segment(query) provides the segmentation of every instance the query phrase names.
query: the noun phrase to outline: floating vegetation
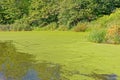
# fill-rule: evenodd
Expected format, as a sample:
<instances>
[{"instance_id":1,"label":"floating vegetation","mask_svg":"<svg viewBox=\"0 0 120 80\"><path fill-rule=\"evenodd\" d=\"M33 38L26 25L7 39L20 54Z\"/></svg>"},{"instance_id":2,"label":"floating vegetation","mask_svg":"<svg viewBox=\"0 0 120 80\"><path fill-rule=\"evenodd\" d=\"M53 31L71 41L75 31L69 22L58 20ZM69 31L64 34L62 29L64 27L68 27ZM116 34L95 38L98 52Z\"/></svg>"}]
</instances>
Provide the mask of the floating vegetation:
<instances>
[{"instance_id":1,"label":"floating vegetation","mask_svg":"<svg viewBox=\"0 0 120 80\"><path fill-rule=\"evenodd\" d=\"M36 59L35 61L35 56L33 56L33 55L21 52L18 52L15 47L12 43L11 41L7 41L5 42L0 42L0 80L60 80L62 79L61 74L61 70L60 72L61 67L60 65L52 63L45 62L37 63Z\"/></svg>"}]
</instances>

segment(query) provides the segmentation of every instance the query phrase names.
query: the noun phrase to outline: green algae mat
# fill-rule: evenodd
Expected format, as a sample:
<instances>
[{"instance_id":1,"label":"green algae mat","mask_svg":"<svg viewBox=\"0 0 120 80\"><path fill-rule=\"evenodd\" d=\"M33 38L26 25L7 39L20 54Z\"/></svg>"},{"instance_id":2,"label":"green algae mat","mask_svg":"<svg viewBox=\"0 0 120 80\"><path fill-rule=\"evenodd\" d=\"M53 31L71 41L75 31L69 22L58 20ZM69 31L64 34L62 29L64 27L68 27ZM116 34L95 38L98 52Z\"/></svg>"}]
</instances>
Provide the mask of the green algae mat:
<instances>
[{"instance_id":1,"label":"green algae mat","mask_svg":"<svg viewBox=\"0 0 120 80\"><path fill-rule=\"evenodd\" d=\"M20 80L33 80L31 79L38 80L119 80L120 72L120 45L102 44L100 44L88 42L87 38L88 34L87 32L83 33L72 32L68 31L64 32L60 31L53 31L55 32L47 31L43 31L39 32L0 32L0 41L1 39L0 52L1 57L0 60L0 76L1 74L3 78L4 77L3 72L5 72L2 68L4 62L9 67L4 70L6 70L10 72L6 72L7 77L16 76L14 77L19 76ZM10 50L14 50L11 52L9 52L9 47L5 46L6 45L11 45L9 44L2 44L6 42L5 41L11 42L12 40L12 45L16 46L15 47L15 50L10 48ZM29 77L30 75L34 75L33 79ZM21 66L25 67L23 68L25 69L18 68ZM22 75L26 75L21 78L20 79L21 75ZM50 78L52 74L55 77ZM12 71L14 75L10 75L11 73ZM47 70L51 71L47 73L46 70ZM39 74L38 74L34 71L38 71ZM30 65L33 67L28 67L28 65ZM22 71L26 73L19 72ZM12 66L13 65L12 69L10 66ZM43 73L41 75L40 71L41 72ZM3 53L5 54L7 55L3 55ZM4 52L7 51L8 49L8 52ZM24 64L27 63L27 65ZM8 62L11 61L13 62ZM34 68L35 70L32 69ZM38 76L37 78L35 77ZM0 79L3 80L5 79Z\"/></svg>"}]
</instances>

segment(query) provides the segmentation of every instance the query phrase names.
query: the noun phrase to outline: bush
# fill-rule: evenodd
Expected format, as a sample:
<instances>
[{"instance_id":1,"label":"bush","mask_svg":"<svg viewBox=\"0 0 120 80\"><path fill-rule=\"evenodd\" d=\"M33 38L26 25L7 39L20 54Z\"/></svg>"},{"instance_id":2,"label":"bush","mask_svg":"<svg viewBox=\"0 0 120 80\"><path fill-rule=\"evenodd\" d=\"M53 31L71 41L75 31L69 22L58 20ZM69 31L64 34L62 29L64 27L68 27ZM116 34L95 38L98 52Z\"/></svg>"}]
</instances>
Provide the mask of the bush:
<instances>
[{"instance_id":1,"label":"bush","mask_svg":"<svg viewBox=\"0 0 120 80\"><path fill-rule=\"evenodd\" d=\"M93 31L94 32L90 33L89 38L89 40L93 42L100 43L105 42L106 30L102 29L101 30Z\"/></svg>"},{"instance_id":2,"label":"bush","mask_svg":"<svg viewBox=\"0 0 120 80\"><path fill-rule=\"evenodd\" d=\"M116 25L113 26L107 29L106 38L106 42L109 43L116 44L120 43L120 27Z\"/></svg>"},{"instance_id":3,"label":"bush","mask_svg":"<svg viewBox=\"0 0 120 80\"><path fill-rule=\"evenodd\" d=\"M95 30L106 29L106 33L104 41L106 43L115 44L119 44L120 42L120 18L119 20L120 16L119 13L120 15L120 9L116 9L115 12L112 13L112 14L105 16L102 17L92 22L91 21L89 25L90 25L89 29L90 27L92 31L92 29ZM94 33L90 35L94 36L97 35L98 32L93 32ZM94 41L96 40L92 40L90 41Z\"/></svg>"},{"instance_id":4,"label":"bush","mask_svg":"<svg viewBox=\"0 0 120 80\"><path fill-rule=\"evenodd\" d=\"M22 20L18 20L13 24L11 26L11 30L14 31L31 31L32 30L32 26L31 28L28 22L27 24L27 21L25 21L21 19Z\"/></svg>"},{"instance_id":5,"label":"bush","mask_svg":"<svg viewBox=\"0 0 120 80\"><path fill-rule=\"evenodd\" d=\"M109 26L116 24L114 25L119 24L120 26L120 14L119 16L120 12L120 9L116 9L112 14L103 16L103 17L98 18L98 19L91 22L90 22L89 26L91 26L89 27L93 29L96 28L100 28L98 29L102 28L100 29L104 28L111 27Z\"/></svg>"},{"instance_id":6,"label":"bush","mask_svg":"<svg viewBox=\"0 0 120 80\"><path fill-rule=\"evenodd\" d=\"M18 24L16 23L12 25L12 31L29 31L32 30L27 28L30 27L26 24L24 23L22 24Z\"/></svg>"},{"instance_id":7,"label":"bush","mask_svg":"<svg viewBox=\"0 0 120 80\"><path fill-rule=\"evenodd\" d=\"M58 29L60 31L67 31L69 28L68 27L64 25L60 25Z\"/></svg>"},{"instance_id":8,"label":"bush","mask_svg":"<svg viewBox=\"0 0 120 80\"><path fill-rule=\"evenodd\" d=\"M87 28L87 24L83 23L78 23L76 27L74 29L75 32L85 32Z\"/></svg>"},{"instance_id":9,"label":"bush","mask_svg":"<svg viewBox=\"0 0 120 80\"><path fill-rule=\"evenodd\" d=\"M48 30L52 31L56 30L57 26L58 26L57 23L53 22L54 23L50 23L49 25L42 27L36 27L35 26L34 31L48 31Z\"/></svg>"},{"instance_id":10,"label":"bush","mask_svg":"<svg viewBox=\"0 0 120 80\"><path fill-rule=\"evenodd\" d=\"M119 44L120 42L120 27L115 25L114 26L107 28L109 29L104 29L93 31L89 36L89 40L93 42L100 43L106 43L115 44Z\"/></svg>"},{"instance_id":11,"label":"bush","mask_svg":"<svg viewBox=\"0 0 120 80\"><path fill-rule=\"evenodd\" d=\"M10 31L11 30L11 26L9 25L0 25L0 31Z\"/></svg>"}]
</instances>

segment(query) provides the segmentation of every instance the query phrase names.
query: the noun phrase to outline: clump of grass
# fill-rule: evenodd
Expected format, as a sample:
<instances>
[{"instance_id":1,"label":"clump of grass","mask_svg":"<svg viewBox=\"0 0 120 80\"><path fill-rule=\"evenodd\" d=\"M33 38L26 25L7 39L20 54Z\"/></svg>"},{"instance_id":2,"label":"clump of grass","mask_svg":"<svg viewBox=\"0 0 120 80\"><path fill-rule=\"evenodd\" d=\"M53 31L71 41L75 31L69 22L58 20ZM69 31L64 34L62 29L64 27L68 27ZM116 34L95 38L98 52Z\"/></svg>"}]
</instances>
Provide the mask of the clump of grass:
<instances>
[{"instance_id":1,"label":"clump of grass","mask_svg":"<svg viewBox=\"0 0 120 80\"><path fill-rule=\"evenodd\" d=\"M51 23L43 27L38 27L34 28L34 31L52 31L56 30L58 26L57 23L53 22L54 23Z\"/></svg>"},{"instance_id":2,"label":"clump of grass","mask_svg":"<svg viewBox=\"0 0 120 80\"><path fill-rule=\"evenodd\" d=\"M94 30L91 34L90 32L89 39L90 41L98 43L102 43L105 42L106 31L103 29L95 31Z\"/></svg>"},{"instance_id":3,"label":"clump of grass","mask_svg":"<svg viewBox=\"0 0 120 80\"><path fill-rule=\"evenodd\" d=\"M87 24L83 23L78 23L76 27L74 29L75 32L85 32L87 29Z\"/></svg>"},{"instance_id":4,"label":"clump of grass","mask_svg":"<svg viewBox=\"0 0 120 80\"><path fill-rule=\"evenodd\" d=\"M68 27L64 25L60 25L58 29L60 31L67 31L69 28Z\"/></svg>"},{"instance_id":5,"label":"clump of grass","mask_svg":"<svg viewBox=\"0 0 120 80\"><path fill-rule=\"evenodd\" d=\"M0 31L10 31L11 30L10 26L11 27L9 24L7 25L0 25Z\"/></svg>"},{"instance_id":6,"label":"clump of grass","mask_svg":"<svg viewBox=\"0 0 120 80\"><path fill-rule=\"evenodd\" d=\"M25 17L19 20L16 20L14 24L11 24L10 29L11 27L11 31L31 31L32 29L32 25L31 27L27 19Z\"/></svg>"}]
</instances>

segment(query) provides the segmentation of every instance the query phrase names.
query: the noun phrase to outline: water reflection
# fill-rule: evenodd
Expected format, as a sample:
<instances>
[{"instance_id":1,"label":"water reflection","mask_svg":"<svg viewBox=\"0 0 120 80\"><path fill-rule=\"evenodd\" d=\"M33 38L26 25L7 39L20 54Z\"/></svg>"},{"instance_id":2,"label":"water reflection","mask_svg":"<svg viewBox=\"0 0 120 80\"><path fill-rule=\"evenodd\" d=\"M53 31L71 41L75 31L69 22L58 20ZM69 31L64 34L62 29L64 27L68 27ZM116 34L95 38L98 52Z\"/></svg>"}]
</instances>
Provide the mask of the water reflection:
<instances>
[{"instance_id":1,"label":"water reflection","mask_svg":"<svg viewBox=\"0 0 120 80\"><path fill-rule=\"evenodd\" d=\"M61 80L62 78L60 72L61 66L57 64L49 63L45 62L41 63L37 63L34 59L35 57L33 55L25 53L19 52L18 52L14 46L11 41L6 41L8 42L0 42L0 80Z\"/></svg>"}]
</instances>

